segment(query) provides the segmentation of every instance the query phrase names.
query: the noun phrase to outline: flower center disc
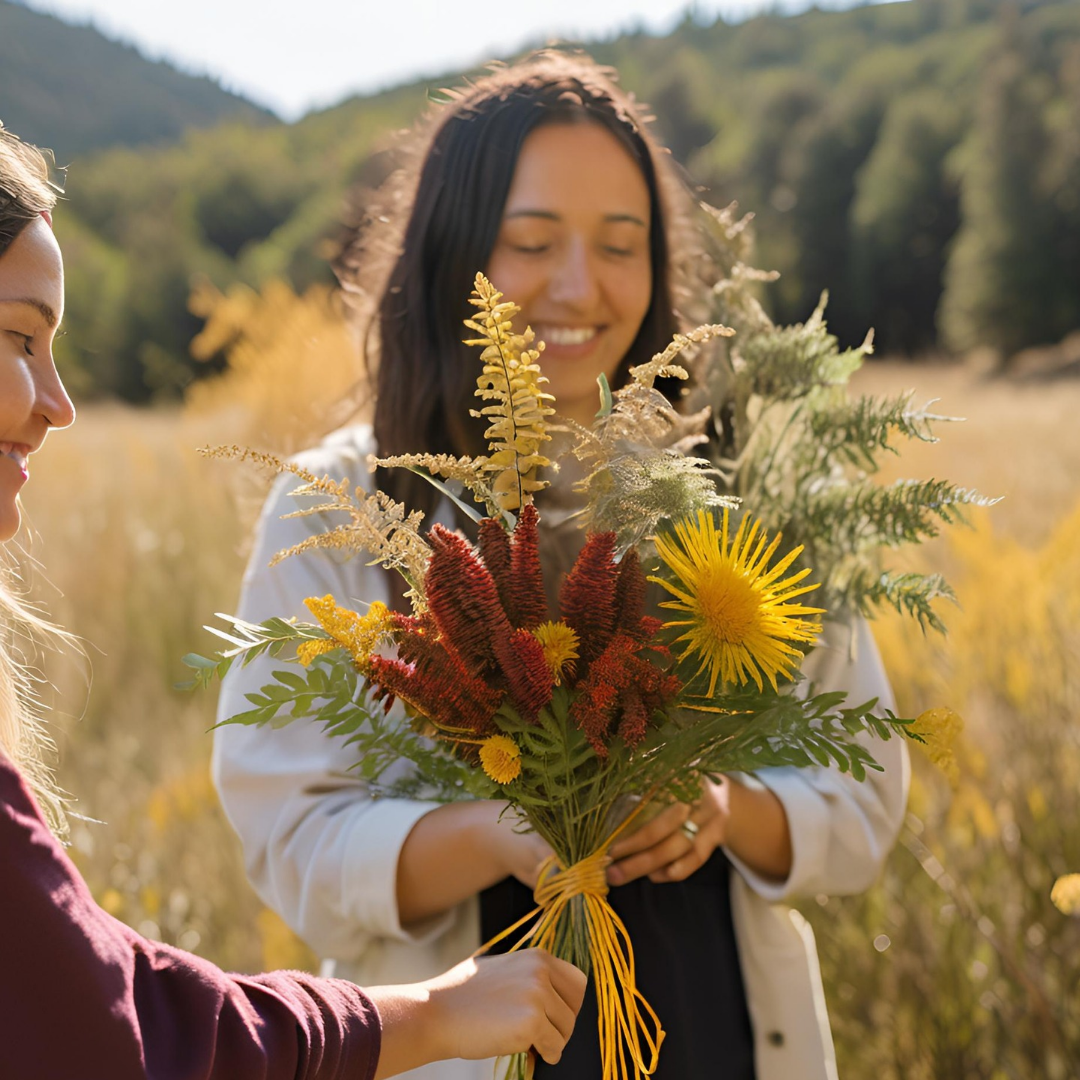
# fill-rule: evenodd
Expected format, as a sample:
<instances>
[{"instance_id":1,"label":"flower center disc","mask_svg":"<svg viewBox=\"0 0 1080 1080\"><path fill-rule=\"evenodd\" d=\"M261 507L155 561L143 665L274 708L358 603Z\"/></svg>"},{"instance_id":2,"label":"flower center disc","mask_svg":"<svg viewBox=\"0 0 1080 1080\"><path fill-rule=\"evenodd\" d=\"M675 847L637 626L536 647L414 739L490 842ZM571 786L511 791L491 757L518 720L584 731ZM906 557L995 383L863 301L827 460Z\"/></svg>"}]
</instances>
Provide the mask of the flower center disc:
<instances>
[{"instance_id":1,"label":"flower center disc","mask_svg":"<svg viewBox=\"0 0 1080 1080\"><path fill-rule=\"evenodd\" d=\"M696 598L699 617L714 637L728 644L743 644L760 625L760 595L742 575L734 574L725 567L709 568L702 573Z\"/></svg>"}]
</instances>

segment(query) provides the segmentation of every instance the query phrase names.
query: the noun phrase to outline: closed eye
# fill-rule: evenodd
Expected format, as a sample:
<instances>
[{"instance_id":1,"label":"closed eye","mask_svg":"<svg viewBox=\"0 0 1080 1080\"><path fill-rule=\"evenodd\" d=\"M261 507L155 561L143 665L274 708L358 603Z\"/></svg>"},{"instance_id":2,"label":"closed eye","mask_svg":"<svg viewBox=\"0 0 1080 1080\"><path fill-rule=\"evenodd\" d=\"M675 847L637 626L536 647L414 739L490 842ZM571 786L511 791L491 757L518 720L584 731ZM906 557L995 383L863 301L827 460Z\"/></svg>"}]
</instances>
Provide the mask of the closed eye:
<instances>
[{"instance_id":1,"label":"closed eye","mask_svg":"<svg viewBox=\"0 0 1080 1080\"><path fill-rule=\"evenodd\" d=\"M7 332L17 338L22 339L24 350L27 356L32 357L35 355L31 347L33 340L33 335L28 335L17 331L11 330Z\"/></svg>"}]
</instances>

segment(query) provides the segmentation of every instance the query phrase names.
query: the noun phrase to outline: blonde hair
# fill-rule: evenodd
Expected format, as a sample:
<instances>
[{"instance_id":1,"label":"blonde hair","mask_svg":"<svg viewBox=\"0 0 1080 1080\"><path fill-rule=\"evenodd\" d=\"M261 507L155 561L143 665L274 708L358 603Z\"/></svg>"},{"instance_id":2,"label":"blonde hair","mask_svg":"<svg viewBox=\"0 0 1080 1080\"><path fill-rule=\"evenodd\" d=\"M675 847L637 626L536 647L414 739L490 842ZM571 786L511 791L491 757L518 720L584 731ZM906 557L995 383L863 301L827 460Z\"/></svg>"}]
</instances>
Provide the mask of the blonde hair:
<instances>
[{"instance_id":1,"label":"blonde hair","mask_svg":"<svg viewBox=\"0 0 1080 1080\"><path fill-rule=\"evenodd\" d=\"M24 142L4 127L0 120L0 256L8 248L25 226L42 214L52 212L61 190L50 178L50 155L29 143Z\"/></svg>"},{"instance_id":2,"label":"blonde hair","mask_svg":"<svg viewBox=\"0 0 1080 1080\"><path fill-rule=\"evenodd\" d=\"M22 598L17 590L18 574L12 566L0 565L0 753L10 760L28 783L54 832L61 836L67 833L67 821L63 796L57 786L48 760L55 748L43 722L37 693L34 661L43 644L69 643L73 640L70 635L49 623Z\"/></svg>"}]
</instances>

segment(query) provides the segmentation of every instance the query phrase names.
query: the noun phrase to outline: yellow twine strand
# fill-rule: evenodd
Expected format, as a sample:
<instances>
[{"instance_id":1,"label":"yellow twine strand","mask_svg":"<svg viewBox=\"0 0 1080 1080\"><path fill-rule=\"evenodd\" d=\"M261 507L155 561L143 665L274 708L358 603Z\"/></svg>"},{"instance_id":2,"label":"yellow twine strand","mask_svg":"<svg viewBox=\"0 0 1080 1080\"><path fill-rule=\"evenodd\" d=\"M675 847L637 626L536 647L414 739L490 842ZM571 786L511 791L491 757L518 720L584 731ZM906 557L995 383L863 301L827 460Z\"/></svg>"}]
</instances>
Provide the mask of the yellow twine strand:
<instances>
[{"instance_id":1,"label":"yellow twine strand","mask_svg":"<svg viewBox=\"0 0 1080 1080\"><path fill-rule=\"evenodd\" d=\"M511 947L510 952L525 947L542 947L554 953L557 925L573 898L582 896L598 1007L598 1030L601 1052L602 1080L628 1080L651 1076L656 1070L660 1048L665 1035L657 1015L636 986L635 960L629 934L607 899L608 887L605 871L609 861L606 852L611 843L637 813L636 809L607 840L588 856L565 868L554 855L543 862L534 894L538 907L481 947L478 956L537 918L536 924Z\"/></svg>"}]
</instances>

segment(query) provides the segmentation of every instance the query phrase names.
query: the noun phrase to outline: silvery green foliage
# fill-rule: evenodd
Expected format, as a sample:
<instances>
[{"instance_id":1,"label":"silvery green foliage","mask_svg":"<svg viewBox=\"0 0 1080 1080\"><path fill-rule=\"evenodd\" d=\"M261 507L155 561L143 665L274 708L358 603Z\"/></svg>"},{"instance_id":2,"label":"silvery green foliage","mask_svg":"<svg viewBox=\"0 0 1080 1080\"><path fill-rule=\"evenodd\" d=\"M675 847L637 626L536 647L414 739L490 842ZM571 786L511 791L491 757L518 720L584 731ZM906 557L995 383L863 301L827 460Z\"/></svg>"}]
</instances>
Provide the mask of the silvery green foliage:
<instances>
[{"instance_id":1,"label":"silvery green foliage","mask_svg":"<svg viewBox=\"0 0 1080 1080\"><path fill-rule=\"evenodd\" d=\"M785 327L774 325L754 296L755 283L772 277L750 267L750 216L737 217L733 206L721 211L706 207L711 247L706 264L719 274L708 318L733 326L733 338L714 340L699 363L700 404L711 408L709 456L721 479L721 491L734 496L771 531L783 532L786 545L804 545L801 563L811 567L821 586L815 601L831 611L844 607L870 614L882 604L916 617L923 627L943 628L931 602L953 594L941 576L887 570L886 552L936 536L942 525L963 520L966 506L986 506L996 501L944 480L908 480L882 486L874 478L885 452L895 454L906 440L936 441L934 424L952 419L915 405L912 393L888 398L852 397L847 384L872 350L872 334L858 348L842 350L824 321L825 295L807 322Z\"/></svg>"}]
</instances>

